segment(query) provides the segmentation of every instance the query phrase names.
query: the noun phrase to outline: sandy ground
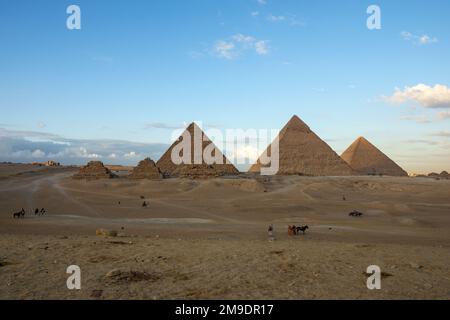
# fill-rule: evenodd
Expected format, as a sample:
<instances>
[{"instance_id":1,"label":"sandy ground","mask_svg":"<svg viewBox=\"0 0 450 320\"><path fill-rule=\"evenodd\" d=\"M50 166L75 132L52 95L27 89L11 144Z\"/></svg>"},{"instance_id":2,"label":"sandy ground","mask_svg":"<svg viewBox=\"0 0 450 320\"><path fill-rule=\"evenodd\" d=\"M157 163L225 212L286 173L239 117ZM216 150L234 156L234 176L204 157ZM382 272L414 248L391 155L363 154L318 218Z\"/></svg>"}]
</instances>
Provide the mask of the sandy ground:
<instances>
[{"instance_id":1,"label":"sandy ground","mask_svg":"<svg viewBox=\"0 0 450 320\"><path fill-rule=\"evenodd\" d=\"M319 299L323 298L354 299L450 299L450 181L421 178L363 177L262 177L246 176L208 180L169 179L160 181L131 181L124 178L86 182L71 180L74 168L51 168L2 164L0 171L0 299L245 299ZM364 272L369 265L379 265L384 273L381 290L368 291ZM81 266L82 290L68 290L66 286L66 267L73 264ZM287 224L310 225L306 235L291 237L287 235ZM98 237L94 232L100 228L119 231L120 237ZM276 241L269 242L266 229L271 222L275 228ZM24 207L27 212L25 219L13 219L12 214ZM45 207L48 213L42 217L31 214L35 207ZM350 218L347 213L355 209L365 213L362 218ZM150 205L142 208L143 200Z\"/></svg>"}]
</instances>

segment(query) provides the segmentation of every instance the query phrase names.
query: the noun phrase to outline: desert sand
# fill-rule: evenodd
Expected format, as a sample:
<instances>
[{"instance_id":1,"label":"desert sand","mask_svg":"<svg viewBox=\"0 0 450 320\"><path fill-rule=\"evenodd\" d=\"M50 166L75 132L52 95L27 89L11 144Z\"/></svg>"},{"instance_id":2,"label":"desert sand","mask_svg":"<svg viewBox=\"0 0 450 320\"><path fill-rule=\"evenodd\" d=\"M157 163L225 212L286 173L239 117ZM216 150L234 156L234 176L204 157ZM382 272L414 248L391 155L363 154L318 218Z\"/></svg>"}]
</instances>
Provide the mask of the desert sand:
<instances>
[{"instance_id":1,"label":"desert sand","mask_svg":"<svg viewBox=\"0 0 450 320\"><path fill-rule=\"evenodd\" d=\"M0 299L424 299L450 299L450 180L425 178L364 176L334 177L279 176L264 177L248 174L204 180L198 179L130 180L120 173L119 178L90 181L71 179L77 168L1 164L0 172ZM382 290L367 290L365 273L368 265L379 265L383 273ZM66 286L66 267L74 264L81 267L82 290L68 290ZM305 235L288 237L286 227L291 224L310 226ZM118 230L118 237L96 236L96 229ZM27 213L24 219L13 219L12 214L23 207ZM273 224L276 241L269 241L267 232L268 224ZM44 207L48 213L42 216L34 216L35 207ZM347 216L353 209L365 214L358 218Z\"/></svg>"}]
</instances>

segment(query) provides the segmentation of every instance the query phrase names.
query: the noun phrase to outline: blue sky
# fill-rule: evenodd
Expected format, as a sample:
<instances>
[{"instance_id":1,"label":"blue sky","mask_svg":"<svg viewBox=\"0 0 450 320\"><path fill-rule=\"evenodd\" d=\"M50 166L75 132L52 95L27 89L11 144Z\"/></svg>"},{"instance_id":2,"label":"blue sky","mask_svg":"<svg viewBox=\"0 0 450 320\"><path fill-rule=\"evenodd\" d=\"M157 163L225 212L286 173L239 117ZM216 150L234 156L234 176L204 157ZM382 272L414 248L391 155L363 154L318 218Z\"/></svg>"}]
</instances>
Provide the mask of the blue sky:
<instances>
[{"instance_id":1,"label":"blue sky","mask_svg":"<svg viewBox=\"0 0 450 320\"><path fill-rule=\"evenodd\" d=\"M172 128L196 120L207 126L223 128L280 128L296 113L339 154L359 136L364 136L410 172L450 171L450 42L449 1L367 1L233 0L75 1L12 1L0 0L0 161L26 161L58 156L63 163L86 161L93 154L108 162L134 164L146 154L156 159L170 141ZM366 27L367 7L376 3L381 9L382 30L370 30ZM81 9L81 30L68 30L66 7L76 3ZM68 146L78 149L75 154L59 152ZM118 157L108 158L113 153Z\"/></svg>"}]
</instances>

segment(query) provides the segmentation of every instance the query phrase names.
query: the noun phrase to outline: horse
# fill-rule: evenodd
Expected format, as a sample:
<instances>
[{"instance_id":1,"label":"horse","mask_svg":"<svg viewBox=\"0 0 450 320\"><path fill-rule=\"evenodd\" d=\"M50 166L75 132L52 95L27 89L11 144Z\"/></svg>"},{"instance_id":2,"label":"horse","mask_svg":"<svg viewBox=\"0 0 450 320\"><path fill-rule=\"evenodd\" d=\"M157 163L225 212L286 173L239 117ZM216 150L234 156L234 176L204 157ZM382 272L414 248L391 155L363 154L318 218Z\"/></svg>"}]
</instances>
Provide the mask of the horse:
<instances>
[{"instance_id":1,"label":"horse","mask_svg":"<svg viewBox=\"0 0 450 320\"><path fill-rule=\"evenodd\" d=\"M13 213L13 218L24 218L25 214L25 210L22 208L22 210L18 212Z\"/></svg>"},{"instance_id":2,"label":"horse","mask_svg":"<svg viewBox=\"0 0 450 320\"><path fill-rule=\"evenodd\" d=\"M302 233L305 234L306 230L310 228L309 227L308 225L304 225L306 226L296 227L296 233L299 234L300 232L304 232Z\"/></svg>"},{"instance_id":3,"label":"horse","mask_svg":"<svg viewBox=\"0 0 450 320\"><path fill-rule=\"evenodd\" d=\"M43 215L47 212L46 211L43 207L40 211L40 214Z\"/></svg>"},{"instance_id":4,"label":"horse","mask_svg":"<svg viewBox=\"0 0 450 320\"><path fill-rule=\"evenodd\" d=\"M39 214L39 210L37 207L34 212L35 215L38 215Z\"/></svg>"}]
</instances>

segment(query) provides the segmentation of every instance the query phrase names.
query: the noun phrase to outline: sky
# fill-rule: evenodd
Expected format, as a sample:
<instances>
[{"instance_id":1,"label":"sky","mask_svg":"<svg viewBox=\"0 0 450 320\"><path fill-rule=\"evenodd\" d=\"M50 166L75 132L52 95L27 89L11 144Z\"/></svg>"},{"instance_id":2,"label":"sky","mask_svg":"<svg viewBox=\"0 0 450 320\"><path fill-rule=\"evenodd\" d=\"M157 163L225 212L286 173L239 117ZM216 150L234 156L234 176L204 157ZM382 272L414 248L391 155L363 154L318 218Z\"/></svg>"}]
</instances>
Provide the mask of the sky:
<instances>
[{"instance_id":1,"label":"sky","mask_svg":"<svg viewBox=\"0 0 450 320\"><path fill-rule=\"evenodd\" d=\"M355 0L338 1L264 0L174 0L130 1L0 0L0 161L24 162L54 160L67 164L81 164L91 160L100 160L106 163L133 164L148 156L157 160L170 144L174 130L197 120L204 129L280 129L295 113L340 155L359 135L365 137L410 173L450 170L450 25L448 0L371 1ZM72 15L65 12L70 5L77 5L81 12L81 29L67 29L67 19ZM380 8L381 29L367 28L368 7L374 4Z\"/></svg>"}]
</instances>

